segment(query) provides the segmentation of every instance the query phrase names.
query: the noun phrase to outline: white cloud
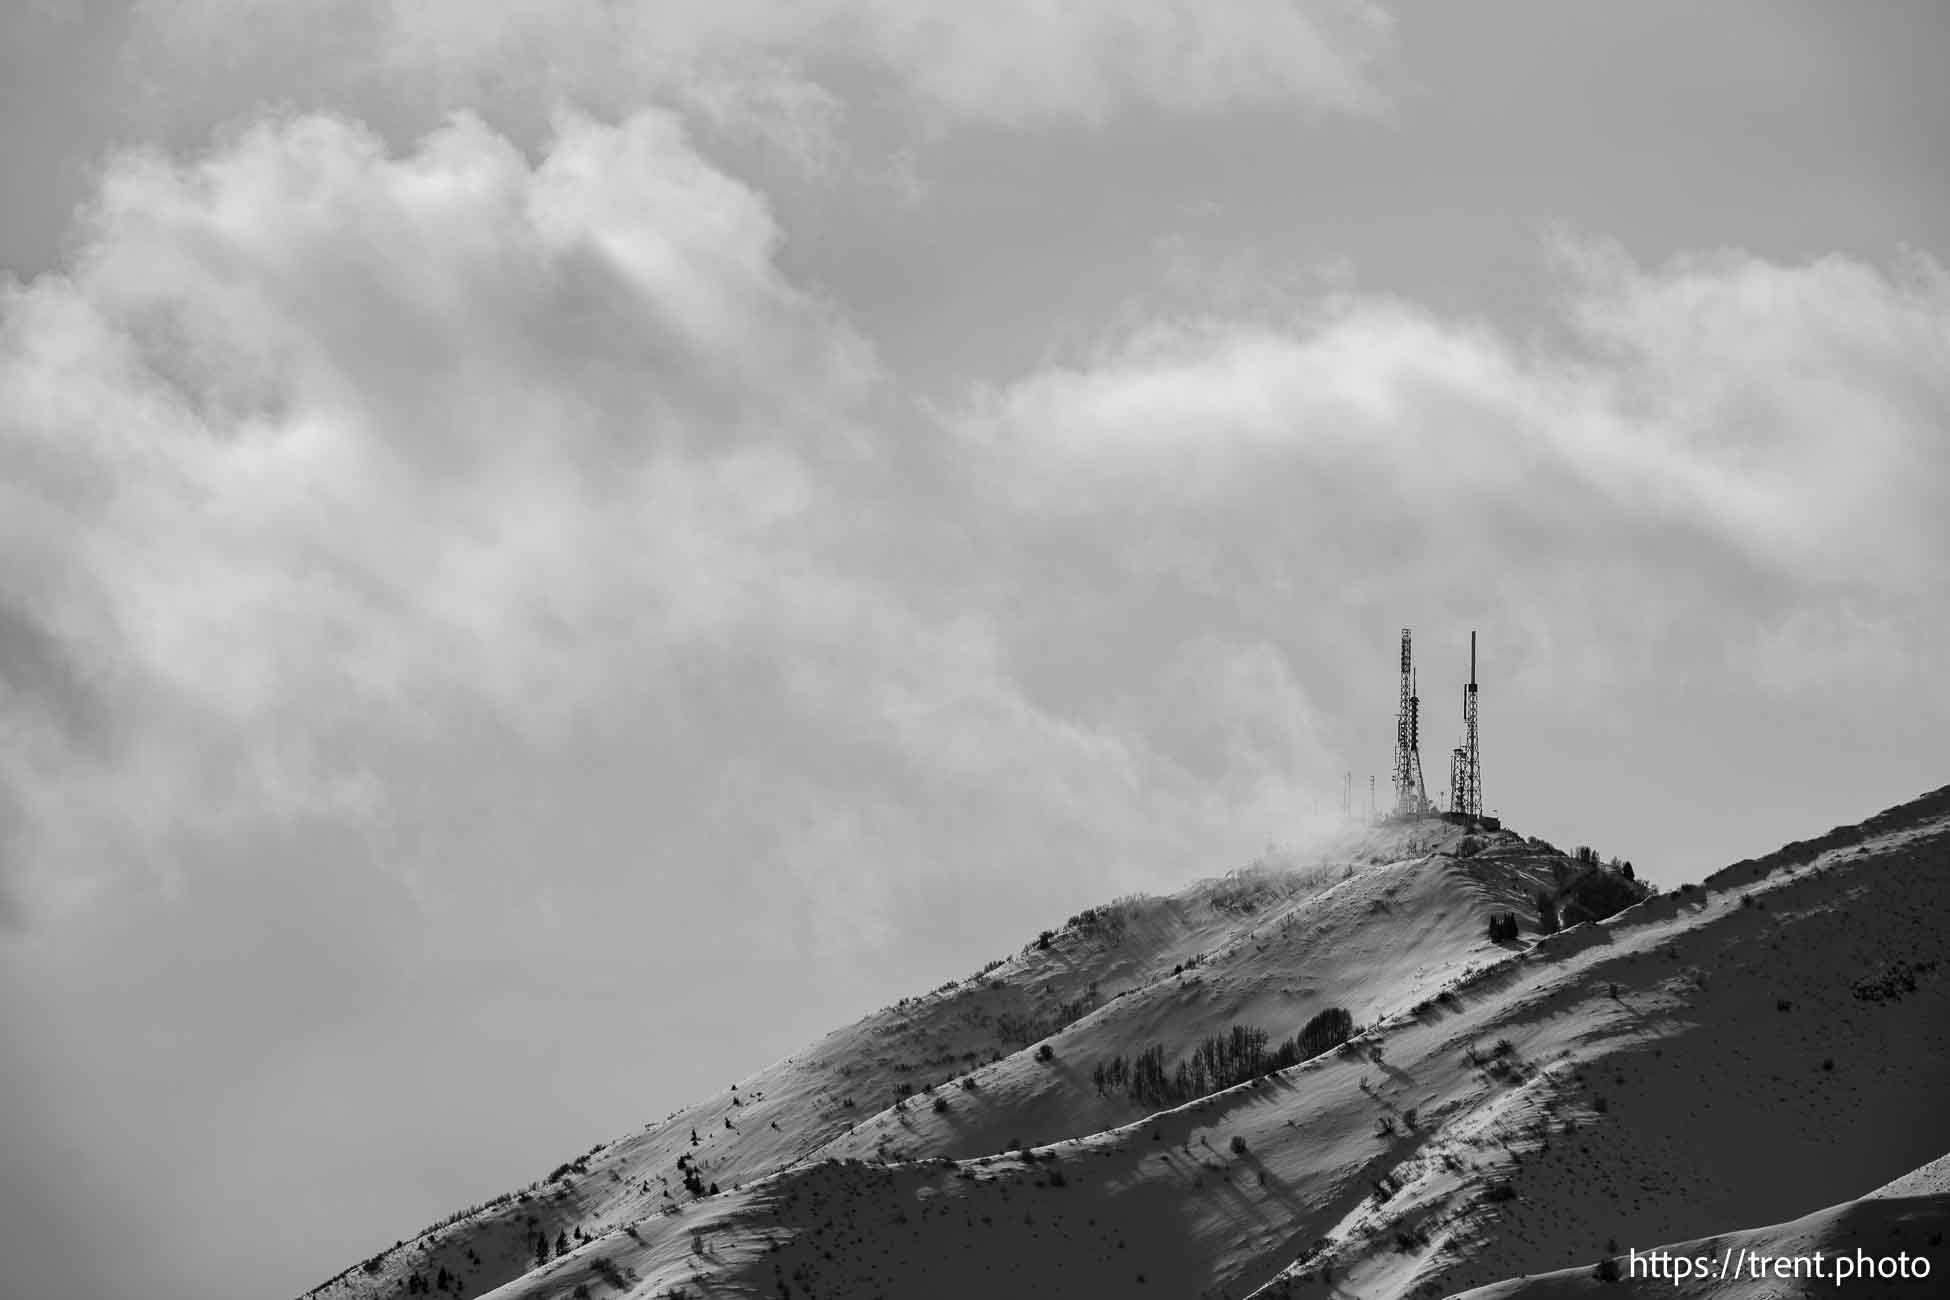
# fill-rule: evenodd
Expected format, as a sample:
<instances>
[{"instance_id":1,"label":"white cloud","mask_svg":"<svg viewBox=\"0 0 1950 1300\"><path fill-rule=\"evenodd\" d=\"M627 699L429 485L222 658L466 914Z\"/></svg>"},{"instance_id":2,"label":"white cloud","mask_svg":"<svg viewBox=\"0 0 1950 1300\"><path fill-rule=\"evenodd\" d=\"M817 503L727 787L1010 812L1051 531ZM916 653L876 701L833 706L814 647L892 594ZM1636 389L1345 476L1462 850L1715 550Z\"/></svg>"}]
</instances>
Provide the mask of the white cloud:
<instances>
[{"instance_id":1,"label":"white cloud","mask_svg":"<svg viewBox=\"0 0 1950 1300\"><path fill-rule=\"evenodd\" d=\"M691 0L653 5L601 0L514 0L494 5L337 0L323 6L291 0L199 0L142 7L143 48L200 64L253 65L285 94L372 85L420 85L442 105L551 104L564 98L598 111L623 112L648 102L679 102L724 124L758 129L810 164L828 151L840 102L826 84L831 70L880 78L951 118L1020 122L1054 118L1093 120L1133 103L1193 112L1242 103L1293 102L1338 112L1368 112L1379 104L1371 67L1388 40L1389 20L1366 0L1253 0L1213 7L1184 0L1098 0L1060 5L1024 0L979 6L882 0L816 0L793 4L747 0Z\"/></svg>"},{"instance_id":2,"label":"white cloud","mask_svg":"<svg viewBox=\"0 0 1950 1300\"><path fill-rule=\"evenodd\" d=\"M606 696L623 661L648 674L675 649L714 641L742 622L806 509L809 469L839 443L842 413L872 379L871 351L772 269L777 233L762 200L697 159L670 118L647 112L612 128L567 118L539 166L465 117L396 158L356 125L317 115L259 126L192 165L133 155L111 169L73 269L6 293L0 434L15 470L5 483L3 604L48 647L71 697L110 720L113 744L90 746L69 727L37 726L35 744L11 754L13 786L42 827L136 824L130 839L162 842L179 821L222 821L236 806L371 805L349 735L413 729L470 702L541 733ZM55 804L91 788L103 805L69 817ZM112 769L105 781L71 769L82 761Z\"/></svg>"},{"instance_id":3,"label":"white cloud","mask_svg":"<svg viewBox=\"0 0 1950 1300\"><path fill-rule=\"evenodd\" d=\"M911 457L950 449L933 436L862 423L880 380L869 346L775 268L779 233L760 197L700 159L670 116L646 111L612 127L564 116L537 162L465 115L397 155L357 124L318 114L258 124L190 162L132 153L111 167L68 270L7 291L0 362L0 446L17 470L0 489L0 630L35 653L7 667L10 747L0 781L22 815L9 856L34 899L57 911L137 872L179 889L202 858L307 819L379 824L423 903L440 889L426 839L480 788L552 782L541 805L496 807L489 823L545 844L584 841L590 817L622 814L571 772L614 733L660 815L643 849L668 859L746 853L744 873L782 871L829 943L876 924L897 861L903 885L971 866L1030 872L1053 853L1100 866L1125 851L1149 870L1249 809L1257 845L1285 784L1320 752L1290 726L1248 716L1255 683L1294 703L1305 698L1260 645L1209 638L1148 646L1089 709L1026 688L1015 662L1039 635L1010 605L1021 581L967 535L988 526L948 465L939 484L909 479ZM1156 743L1143 673L1169 671L1178 716L1214 716L1223 762L1210 772ZM683 807L688 769L742 771L740 812ZM591 859L618 850L599 832Z\"/></svg>"},{"instance_id":4,"label":"white cloud","mask_svg":"<svg viewBox=\"0 0 1950 1300\"><path fill-rule=\"evenodd\" d=\"M1523 341L1398 301L1343 294L1284 324L1201 320L1153 325L1075 365L1050 368L981 395L956 421L989 500L1088 551L1122 581L1330 606L1355 591L1416 592L1423 607L1492 599L1525 629L1539 685L1584 698L1634 661L1633 675L1655 671L1640 653L1664 630L1691 622L1750 647L1827 644L1822 660L1845 672L1894 642L1814 625L1884 619L1944 582L1939 558L1950 551L1950 450L1941 433L1950 421L1950 283L1927 258L1885 271L1840 257L1789 267L1731 253L1643 270L1613 250L1568 249L1564 336ZM1154 559L1165 546L1195 562L1161 569Z\"/></svg>"},{"instance_id":5,"label":"white cloud","mask_svg":"<svg viewBox=\"0 0 1950 1300\"><path fill-rule=\"evenodd\" d=\"M111 168L68 271L7 292L0 363L0 440L13 472L0 492L0 637L8 640L5 783L29 896L60 899L138 866L164 876L193 868L200 843L305 816L383 822L429 898L442 889L435 833L469 782L562 792L488 813L490 826L605 854L599 820L645 801L658 809L639 848L662 862L735 854L746 876L777 868L830 943L885 931L917 882L976 872L1028 886L1048 861L1161 882L1305 826L1304 790L1334 790L1391 706L1362 628L1453 618L1499 630L1509 686L1574 713L1607 688L1676 671L1674 630L1757 658L1771 687L1917 665L1916 592L1942 589L1945 281L1933 262L1887 271L1837 259L1791 268L1730 255L1647 271L1603 250L1568 253L1564 338L1526 342L1407 303L1334 291L1291 319L1168 321L929 417L907 412L865 340L778 270L781 233L762 198L700 157L672 117L653 110L610 126L563 116L535 159L469 116L399 153L349 121L313 114L257 125L190 162L132 154ZM641 765L644 793L588 795L565 775L599 742L610 762Z\"/></svg>"}]
</instances>

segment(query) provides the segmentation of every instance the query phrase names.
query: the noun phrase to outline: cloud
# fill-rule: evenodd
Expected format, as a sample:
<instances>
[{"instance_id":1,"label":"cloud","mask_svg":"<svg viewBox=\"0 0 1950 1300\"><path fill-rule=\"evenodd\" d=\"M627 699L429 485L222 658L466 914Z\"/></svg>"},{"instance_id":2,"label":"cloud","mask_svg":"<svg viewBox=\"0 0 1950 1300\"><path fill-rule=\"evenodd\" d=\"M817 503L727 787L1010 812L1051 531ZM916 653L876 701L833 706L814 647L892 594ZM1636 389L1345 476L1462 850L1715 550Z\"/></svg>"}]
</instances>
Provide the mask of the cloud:
<instances>
[{"instance_id":1,"label":"cloud","mask_svg":"<svg viewBox=\"0 0 1950 1300\"><path fill-rule=\"evenodd\" d=\"M1789 646L1816 647L1838 675L1910 664L1896 649L1915 633L1912 605L1944 586L1950 378L1941 363L1950 322L1950 285L1937 263L1918 257L1887 271L1838 256L1790 267L1735 253L1690 257L1650 270L1603 246L1565 247L1562 314L1555 334L1525 339L1400 301L1342 292L1287 320L1188 320L1154 323L1072 365L1054 366L983 394L954 419L989 500L1096 558L1097 582L1145 583L1161 601L1172 591L1332 606L1379 591L1426 610L1491 602L1521 627L1541 684L1571 699L1672 662L1662 639L1684 626L1769 655L1769 680L1787 681Z\"/></svg>"},{"instance_id":2,"label":"cloud","mask_svg":"<svg viewBox=\"0 0 1950 1300\"><path fill-rule=\"evenodd\" d=\"M810 161L829 148L834 117L844 109L830 86L872 77L950 119L990 121L1096 120L1131 104L1188 112L1252 103L1297 103L1332 112L1371 112L1380 102L1372 70L1389 37L1387 16L1363 0L1249 0L1217 8L1181 0L1093 1L1056 6L1025 0L979 7L872 0L816 0L801 4L688 0L656 6L600 0L518 0L486 10L471 4L340 0L323 7L284 0L197 0L194 4L143 5L138 47L165 57L263 77L285 95L409 84L426 88L442 107L576 102L598 112L621 113L649 102L681 103L720 122L762 130ZM302 42L279 48L287 32L302 33Z\"/></svg>"},{"instance_id":3,"label":"cloud","mask_svg":"<svg viewBox=\"0 0 1950 1300\"><path fill-rule=\"evenodd\" d=\"M653 673L661 656L728 635L805 509L809 469L840 443L839 413L873 380L872 351L773 269L777 231L762 200L691 153L674 119L646 112L613 127L567 117L538 166L477 121L462 117L399 158L354 124L318 115L261 125L192 164L130 154L109 171L71 271L6 291L0 377L8 461L0 600L10 644L7 709L28 742L11 748L11 785L40 827L129 824L129 840L160 843L183 818L220 824L232 809L360 811L375 795L355 754L374 728L405 733L470 704L540 735L603 696L621 659ZM74 847L71 863L111 856Z\"/></svg>"},{"instance_id":4,"label":"cloud","mask_svg":"<svg viewBox=\"0 0 1950 1300\"><path fill-rule=\"evenodd\" d=\"M0 599L13 897L53 913L133 879L182 890L214 847L312 822L366 828L411 905L438 919L473 861L474 902L518 934L523 900L575 916L620 850L660 863L737 862L721 883L803 942L841 949L912 923L933 884L972 877L1053 888L1040 864L1075 863L1066 881L1164 882L1308 829L1315 792L1363 762L1393 701L1373 670L1373 627L1457 622L1493 631L1508 688L1574 719L1621 685L1698 678L1748 656L1762 691L1922 670L1943 547L1945 277L1926 259L1886 269L1838 258L1790 267L1728 253L1647 269L1602 246L1566 246L1557 332L1526 339L1403 301L1330 288L1294 315L1163 320L965 401L918 411L837 311L779 270L782 234L763 197L704 158L674 116L653 109L610 124L563 114L535 157L466 114L402 151L350 120L310 113L257 124L188 161L138 151L110 167L66 271L6 290L0 344L0 443L13 470L0 494ZM566 853L588 877L531 865Z\"/></svg>"},{"instance_id":5,"label":"cloud","mask_svg":"<svg viewBox=\"0 0 1950 1300\"><path fill-rule=\"evenodd\" d=\"M883 933L906 888L980 864L1022 873L1057 853L1104 866L1123 846L1153 870L1250 807L1258 837L1297 767L1326 761L1305 735L1251 718L1253 684L1300 703L1305 695L1258 641L1175 637L1141 649L1086 708L1020 680L1038 632L1009 609L1020 574L996 569L947 443L920 416L906 433L869 344L776 268L780 233L761 197L703 160L672 116L647 110L614 125L563 115L538 160L465 114L400 153L354 122L314 113L259 123L188 161L133 151L109 168L65 272L9 288L0 307L0 445L16 470L0 490L0 632L12 646L1 704L12 735L0 783L22 814L8 857L20 893L51 915L135 882L193 891L199 870L310 825L367 828L411 905L438 916L467 856L587 837L585 864L613 860L621 839L670 862L731 853L811 909L815 943ZM475 862L475 907L503 885L550 908L575 881ZM1150 739L1149 675L1172 684L1172 710L1207 758L1183 759ZM549 801L478 809L483 789L539 786ZM568 775L580 760L635 772L634 788ZM478 823L483 837L425 847L434 826Z\"/></svg>"}]
</instances>

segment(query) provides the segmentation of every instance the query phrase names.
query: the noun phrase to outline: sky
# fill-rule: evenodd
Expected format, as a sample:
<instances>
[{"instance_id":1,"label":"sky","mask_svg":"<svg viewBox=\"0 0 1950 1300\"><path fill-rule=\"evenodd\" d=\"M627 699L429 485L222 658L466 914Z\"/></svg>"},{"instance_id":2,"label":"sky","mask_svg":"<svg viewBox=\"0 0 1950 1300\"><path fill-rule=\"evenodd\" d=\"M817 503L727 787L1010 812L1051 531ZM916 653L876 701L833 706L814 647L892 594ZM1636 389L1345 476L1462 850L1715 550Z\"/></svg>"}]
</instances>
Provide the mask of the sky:
<instances>
[{"instance_id":1,"label":"sky","mask_svg":"<svg viewBox=\"0 0 1950 1300\"><path fill-rule=\"evenodd\" d=\"M0 1246L10 1290L49 1298L293 1296L384 1245L721 1087L874 1008L967 974L1086 905L1230 870L1335 822L1345 775L1388 791L1399 629L1415 629L1429 786L1445 783L1471 629L1479 635L1485 802L1517 830L1626 857L1667 886L1942 786L1950 539L1950 85L1937 73L1950 13L1934 1L1428 5L1341 2L569 0L49 0L0 8L0 1089Z\"/></svg>"}]
</instances>

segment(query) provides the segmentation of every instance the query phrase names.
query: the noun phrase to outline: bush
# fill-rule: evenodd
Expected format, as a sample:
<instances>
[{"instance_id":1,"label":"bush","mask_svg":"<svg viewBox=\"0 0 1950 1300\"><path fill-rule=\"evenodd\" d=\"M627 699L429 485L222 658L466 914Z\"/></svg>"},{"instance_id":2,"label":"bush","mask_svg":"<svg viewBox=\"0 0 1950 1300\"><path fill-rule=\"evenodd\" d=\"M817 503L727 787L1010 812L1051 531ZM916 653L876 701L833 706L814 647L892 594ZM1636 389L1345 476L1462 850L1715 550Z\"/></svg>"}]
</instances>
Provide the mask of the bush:
<instances>
[{"instance_id":1,"label":"bush","mask_svg":"<svg viewBox=\"0 0 1950 1300\"><path fill-rule=\"evenodd\" d=\"M947 1113L950 1109L950 1105L945 1097L938 1097L934 1100L933 1109L935 1113Z\"/></svg>"},{"instance_id":2,"label":"bush","mask_svg":"<svg viewBox=\"0 0 1950 1300\"><path fill-rule=\"evenodd\" d=\"M1046 929L1040 932L1035 945L1038 950L1048 950L1056 933L1052 930Z\"/></svg>"},{"instance_id":3,"label":"bush","mask_svg":"<svg viewBox=\"0 0 1950 1300\"><path fill-rule=\"evenodd\" d=\"M1593 1275L1598 1281L1610 1283L1619 1281L1621 1277L1620 1269L1615 1258L1607 1257L1598 1262Z\"/></svg>"},{"instance_id":4,"label":"bush","mask_svg":"<svg viewBox=\"0 0 1950 1300\"><path fill-rule=\"evenodd\" d=\"M1536 896L1536 903L1538 911L1538 929L1541 934L1555 934L1560 928L1560 921L1555 901L1548 891L1539 890Z\"/></svg>"},{"instance_id":5,"label":"bush","mask_svg":"<svg viewBox=\"0 0 1950 1300\"><path fill-rule=\"evenodd\" d=\"M1231 1152L1237 1156L1244 1156L1248 1150L1248 1145L1243 1136L1235 1135L1231 1139L1229 1145Z\"/></svg>"},{"instance_id":6,"label":"bush","mask_svg":"<svg viewBox=\"0 0 1950 1300\"><path fill-rule=\"evenodd\" d=\"M1492 913L1488 922L1488 937L1493 942L1504 942L1516 939L1519 933L1517 919L1514 912Z\"/></svg>"},{"instance_id":7,"label":"bush","mask_svg":"<svg viewBox=\"0 0 1950 1300\"><path fill-rule=\"evenodd\" d=\"M1054 1059L1053 1047L1047 1042L1043 1042L1036 1051L1035 1056L1038 1061L1046 1063Z\"/></svg>"}]
</instances>

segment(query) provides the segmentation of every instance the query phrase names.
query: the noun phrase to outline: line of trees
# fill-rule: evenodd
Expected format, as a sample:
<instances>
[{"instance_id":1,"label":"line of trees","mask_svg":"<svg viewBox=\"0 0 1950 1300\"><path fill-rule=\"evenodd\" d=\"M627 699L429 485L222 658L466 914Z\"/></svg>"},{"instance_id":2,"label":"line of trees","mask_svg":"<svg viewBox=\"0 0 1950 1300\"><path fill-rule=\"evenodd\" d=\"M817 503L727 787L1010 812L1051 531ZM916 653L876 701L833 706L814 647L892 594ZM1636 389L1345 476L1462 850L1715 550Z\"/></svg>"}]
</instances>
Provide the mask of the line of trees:
<instances>
[{"instance_id":1,"label":"line of trees","mask_svg":"<svg viewBox=\"0 0 1950 1300\"><path fill-rule=\"evenodd\" d=\"M1130 1058L1119 1054L1094 1066L1091 1078L1100 1096L1122 1090L1132 1101L1155 1107L1177 1105L1273 1072L1333 1049L1353 1034L1352 1014L1335 1006L1316 1015L1295 1035L1269 1048L1269 1035L1263 1028L1234 1024L1222 1033L1205 1037L1186 1057L1168 1070L1163 1045L1151 1042Z\"/></svg>"}]
</instances>

